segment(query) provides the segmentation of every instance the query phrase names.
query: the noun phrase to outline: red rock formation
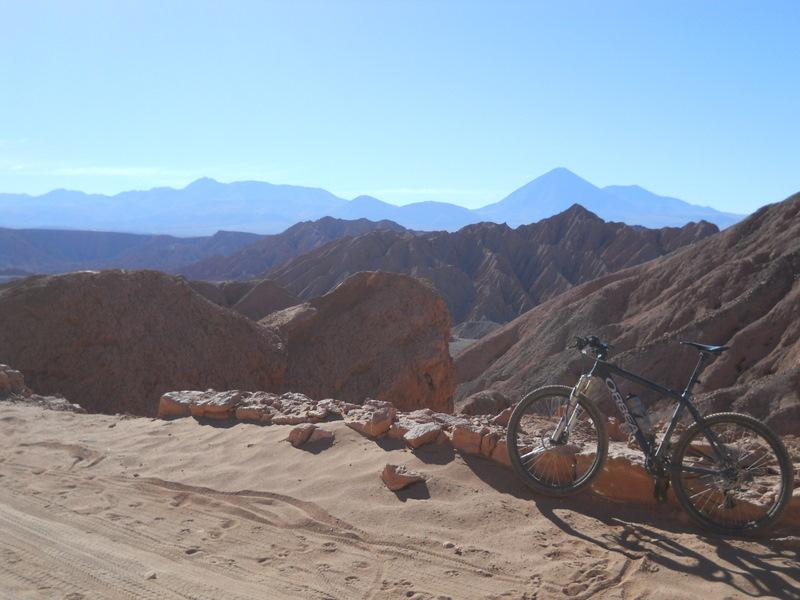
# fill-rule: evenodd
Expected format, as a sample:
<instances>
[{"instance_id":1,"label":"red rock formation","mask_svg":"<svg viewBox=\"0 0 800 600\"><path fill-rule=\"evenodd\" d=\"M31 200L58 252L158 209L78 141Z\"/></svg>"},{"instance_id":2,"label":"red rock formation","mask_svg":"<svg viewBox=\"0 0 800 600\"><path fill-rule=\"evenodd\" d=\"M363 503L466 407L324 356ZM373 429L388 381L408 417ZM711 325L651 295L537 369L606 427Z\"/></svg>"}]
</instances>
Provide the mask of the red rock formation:
<instances>
[{"instance_id":1,"label":"red rock formation","mask_svg":"<svg viewBox=\"0 0 800 600\"><path fill-rule=\"evenodd\" d=\"M654 230L617 223L607 223L576 204L565 212L537 223L512 229L505 225L482 223L468 226L455 233L437 232L421 234L399 231L375 231L353 238L347 237L318 248L268 272L266 276L301 298L310 298L330 291L351 272L376 270L404 273L430 281L446 301L455 322L484 319L504 323L572 286L623 268L652 259L716 232L717 227L705 222L689 224L681 228L666 228Z\"/></svg>"},{"instance_id":2,"label":"red rock formation","mask_svg":"<svg viewBox=\"0 0 800 600\"><path fill-rule=\"evenodd\" d=\"M404 465L399 466L395 465L387 464L381 474L381 479L388 488L393 491L398 491L418 482L425 481L425 476L417 472L410 469Z\"/></svg>"},{"instance_id":3,"label":"red rock formation","mask_svg":"<svg viewBox=\"0 0 800 600\"><path fill-rule=\"evenodd\" d=\"M334 240L349 236L356 236L372 230L385 230L404 231L403 227L391 221L372 221L365 219L345 220L325 217L316 221L307 221L298 223L279 234L265 236L259 240L230 255L214 256L182 268L181 273L192 279L217 281L237 279L250 279L258 277L267 270Z\"/></svg>"},{"instance_id":4,"label":"red rock formation","mask_svg":"<svg viewBox=\"0 0 800 600\"><path fill-rule=\"evenodd\" d=\"M783 202L764 207L739 224L670 255L588 282L544 303L476 343L457 358L460 398L489 387L501 391L514 401L519 399L523 391L547 382L573 384L579 372L588 365L574 350L566 349L575 335L594 333L614 344L613 359L624 367L681 390L698 356L694 350L676 343L680 339L731 345L731 349L713 361L703 374L698 390L704 411L735 410L752 414L782 433L800 432L800 299L800 194ZM625 391L637 391L632 385L620 382Z\"/></svg>"},{"instance_id":5,"label":"red rock formation","mask_svg":"<svg viewBox=\"0 0 800 600\"><path fill-rule=\"evenodd\" d=\"M287 387L316 398L332 397L358 402L368 396L390 401L399 408L407 410L426 407L447 412L452 410L451 398L454 387L454 371L447 347L449 335L449 314L443 301L433 289L416 279L403 275L377 272L354 274L330 293L304 304L274 313L260 322L281 332L288 348L289 366L286 382Z\"/></svg>"},{"instance_id":6,"label":"red rock formation","mask_svg":"<svg viewBox=\"0 0 800 600\"><path fill-rule=\"evenodd\" d=\"M256 321L274 312L301 303L299 299L270 280L228 281L215 283L203 281L193 281L189 282L192 288L215 304L229 308Z\"/></svg>"},{"instance_id":7,"label":"red rock formation","mask_svg":"<svg viewBox=\"0 0 800 600\"><path fill-rule=\"evenodd\" d=\"M271 330L212 304L195 293L183 279L151 271L120 271L116 270L31 278L5 285L0 292L0 361L13 364L25 373L33 387L43 393L60 393L92 412L127 412L143 415L156 415L160 395L171 390L212 387L277 390L283 385L287 362L280 338Z\"/></svg>"}]
</instances>

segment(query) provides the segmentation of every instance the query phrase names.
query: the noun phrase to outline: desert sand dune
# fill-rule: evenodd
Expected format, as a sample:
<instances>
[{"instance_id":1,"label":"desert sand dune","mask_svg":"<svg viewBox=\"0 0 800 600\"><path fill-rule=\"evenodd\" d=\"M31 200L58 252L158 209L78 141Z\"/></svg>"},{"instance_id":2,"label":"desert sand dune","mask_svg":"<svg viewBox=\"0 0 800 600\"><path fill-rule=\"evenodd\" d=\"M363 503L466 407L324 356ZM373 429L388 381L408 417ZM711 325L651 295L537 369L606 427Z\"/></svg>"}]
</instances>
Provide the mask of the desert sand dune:
<instances>
[{"instance_id":1,"label":"desert sand dune","mask_svg":"<svg viewBox=\"0 0 800 600\"><path fill-rule=\"evenodd\" d=\"M337 435L334 445L316 453L295 448L283 441L291 427L202 423L190 418L169 421L48 411L16 404L4 408L0 429L0 596L4 598L193 598L430 599L453 598L693 598L800 597L800 541L785 530L772 540L734 541L706 536L683 521L679 513L641 511L588 496L558 502L531 496L505 468L478 458L462 458L447 446L427 446L414 453L387 440L377 445L339 422L324 424ZM385 488L378 476L386 463L405 464L430 478L396 494Z\"/></svg>"}]
</instances>

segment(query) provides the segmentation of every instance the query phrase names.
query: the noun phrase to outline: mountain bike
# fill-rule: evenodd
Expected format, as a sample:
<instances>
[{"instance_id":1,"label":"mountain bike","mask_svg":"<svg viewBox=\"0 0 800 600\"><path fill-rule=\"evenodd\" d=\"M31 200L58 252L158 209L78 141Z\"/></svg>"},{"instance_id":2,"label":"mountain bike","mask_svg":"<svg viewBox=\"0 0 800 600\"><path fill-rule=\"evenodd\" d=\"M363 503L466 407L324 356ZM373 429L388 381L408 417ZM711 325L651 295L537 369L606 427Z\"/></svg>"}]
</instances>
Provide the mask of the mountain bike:
<instances>
[{"instance_id":1,"label":"mountain bike","mask_svg":"<svg viewBox=\"0 0 800 600\"><path fill-rule=\"evenodd\" d=\"M692 390L707 359L722 354L728 347L681 341L699 352L699 359L682 393L628 371L608 361L609 345L594 336L576 338L575 348L594 358L593 368L572 387L553 385L539 388L526 395L517 405L510 416L507 433L509 457L514 469L532 490L550 496L561 497L576 493L589 485L603 467L608 451L607 422L596 403L587 395L590 388L600 386L608 391L624 422L623 426L635 439L644 456L645 469L654 477L654 495L659 502L666 501L670 483L678 502L695 522L712 531L727 535L749 535L764 531L779 519L791 498L793 487L793 466L786 449L779 437L763 423L748 415L726 412L702 416L692 402ZM659 442L636 395L623 398L614 380L614 374L677 401L674 411ZM693 421L679 437L673 448L671 440L686 410Z\"/></svg>"}]
</instances>

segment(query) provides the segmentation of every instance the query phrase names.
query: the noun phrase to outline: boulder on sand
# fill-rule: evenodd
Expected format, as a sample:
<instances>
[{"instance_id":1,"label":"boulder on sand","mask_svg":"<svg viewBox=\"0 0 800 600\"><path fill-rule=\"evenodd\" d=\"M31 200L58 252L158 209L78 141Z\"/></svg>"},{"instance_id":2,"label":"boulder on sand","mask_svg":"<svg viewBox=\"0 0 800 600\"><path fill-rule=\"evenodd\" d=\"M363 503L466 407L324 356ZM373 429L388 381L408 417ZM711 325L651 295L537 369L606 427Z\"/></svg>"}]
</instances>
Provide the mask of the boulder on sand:
<instances>
[{"instance_id":1,"label":"boulder on sand","mask_svg":"<svg viewBox=\"0 0 800 600\"><path fill-rule=\"evenodd\" d=\"M448 349L450 317L445 303L432 287L410 276L380 272L362 272L351 276L329 293L304 304L273 313L259 322L280 331L288 349L289 363L286 387L316 398L332 397L358 403L368 396L392 402L399 410L410 410L426 407L445 412L451 412L455 375Z\"/></svg>"},{"instance_id":2,"label":"boulder on sand","mask_svg":"<svg viewBox=\"0 0 800 600\"><path fill-rule=\"evenodd\" d=\"M415 483L427 480L425 476L404 466L387 464L381 474L381 479L390 490L397 491L405 488Z\"/></svg>"},{"instance_id":3,"label":"boulder on sand","mask_svg":"<svg viewBox=\"0 0 800 600\"><path fill-rule=\"evenodd\" d=\"M368 399L361 408L351 410L344 418L346 424L363 435L374 438L379 437L388 432L392 424L395 419L396 413L394 406L390 403L378 400Z\"/></svg>"}]
</instances>

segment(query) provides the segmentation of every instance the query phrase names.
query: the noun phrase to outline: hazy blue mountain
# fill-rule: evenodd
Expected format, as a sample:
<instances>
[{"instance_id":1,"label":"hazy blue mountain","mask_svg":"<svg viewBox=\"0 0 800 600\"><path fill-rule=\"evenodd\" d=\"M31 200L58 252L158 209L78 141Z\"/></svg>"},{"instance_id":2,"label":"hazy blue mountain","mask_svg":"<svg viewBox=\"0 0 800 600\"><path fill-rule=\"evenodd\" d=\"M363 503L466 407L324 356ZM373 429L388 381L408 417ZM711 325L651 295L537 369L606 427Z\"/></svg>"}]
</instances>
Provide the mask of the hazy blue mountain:
<instances>
[{"instance_id":1,"label":"hazy blue mountain","mask_svg":"<svg viewBox=\"0 0 800 600\"><path fill-rule=\"evenodd\" d=\"M627 206L637 206L641 211L643 207L647 207L648 215L642 217L642 225L647 225L645 217L651 222L656 222L676 226L685 223L687 218L693 221L706 220L724 228L734 224L743 219L745 215L721 212L709 207L694 205L675 198L655 194L637 185L621 186L614 185L602 188L603 191L625 202Z\"/></svg>"},{"instance_id":2,"label":"hazy blue mountain","mask_svg":"<svg viewBox=\"0 0 800 600\"><path fill-rule=\"evenodd\" d=\"M400 224L407 228L417 230L455 230L469 224L475 223L477 219L475 212L466 208L448 203L428 201L408 204L403 206L398 206L387 203L370 196L359 196L338 210L334 216L345 219L367 218L373 221L390 220Z\"/></svg>"},{"instance_id":3,"label":"hazy blue mountain","mask_svg":"<svg viewBox=\"0 0 800 600\"><path fill-rule=\"evenodd\" d=\"M744 215L736 215L698 206L673 198L659 196L638 186L611 186L601 189L564 168L557 168L537 178L516 190L499 202L475 210L484 220L509 223L512 227L534 222L565 210L573 204L578 203L605 220L649 227L681 226L691 221L706 220L724 228L742 219Z\"/></svg>"},{"instance_id":4,"label":"hazy blue mountain","mask_svg":"<svg viewBox=\"0 0 800 600\"><path fill-rule=\"evenodd\" d=\"M0 226L20 228L46 228L100 230L188 235L209 235L221 229L266 233L280 232L299 221L313 219L332 213L348 202L322 189L250 181L225 184L204 177L181 189L157 188L145 191L129 191L112 196L92 195L66 190L56 190L40 196L0 194Z\"/></svg>"},{"instance_id":5,"label":"hazy blue mountain","mask_svg":"<svg viewBox=\"0 0 800 600\"><path fill-rule=\"evenodd\" d=\"M209 235L221 229L267 234L281 232L296 223L328 216L344 219L366 218L373 221L390 220L412 230L457 230L466 225L482 221L505 222L512 226L535 222L563 211L577 202L606 220L653 227L676 226L702 219L725 227L739 220L738 216L660 196L636 186L612 186L601 189L564 168L557 168L535 179L498 202L473 210L442 202L422 202L396 206L368 196L360 196L349 202L322 189L248 181L225 184L206 178L198 180L181 189L162 187L144 191L131 191L109 196L57 189L44 195L0 194L0 227L97 230L171 234L187 236Z\"/></svg>"}]
</instances>

